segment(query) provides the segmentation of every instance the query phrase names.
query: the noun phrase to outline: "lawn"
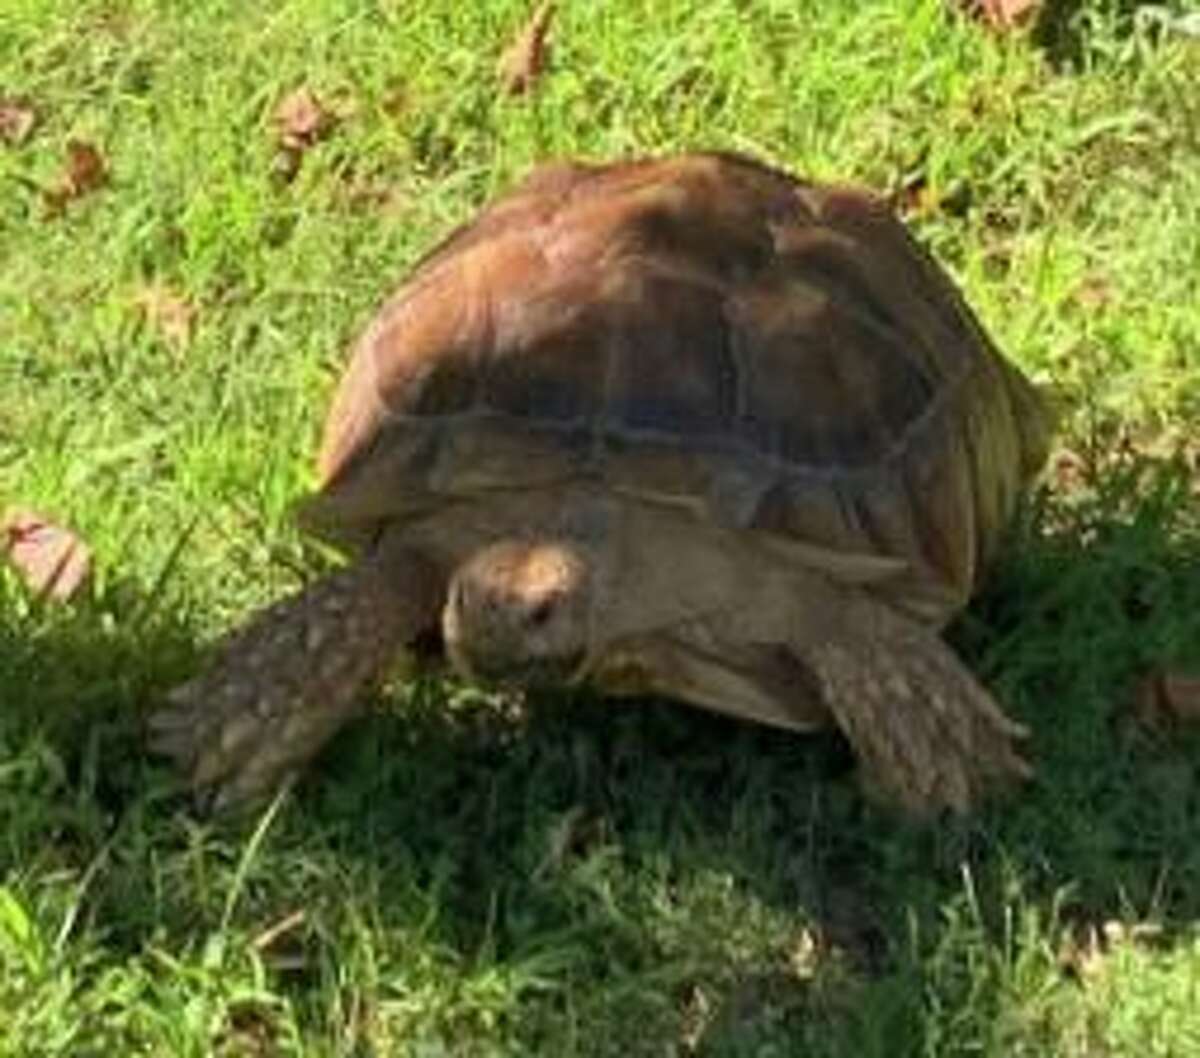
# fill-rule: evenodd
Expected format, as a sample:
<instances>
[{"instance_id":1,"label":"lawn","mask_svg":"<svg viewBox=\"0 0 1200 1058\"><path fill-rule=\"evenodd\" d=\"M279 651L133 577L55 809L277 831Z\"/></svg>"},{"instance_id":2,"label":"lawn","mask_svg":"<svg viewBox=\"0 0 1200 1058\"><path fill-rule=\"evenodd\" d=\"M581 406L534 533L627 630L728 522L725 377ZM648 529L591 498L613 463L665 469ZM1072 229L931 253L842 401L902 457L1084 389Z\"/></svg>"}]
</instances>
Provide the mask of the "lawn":
<instances>
[{"instance_id":1,"label":"lawn","mask_svg":"<svg viewBox=\"0 0 1200 1058\"><path fill-rule=\"evenodd\" d=\"M494 1055L1139 1056L1200 1054L1200 738L1187 720L1200 706L1179 679L1147 709L1146 675L1200 673L1200 537L1192 424L1200 413L1200 41L1183 2L1148 7L1098 0L1053 5L1032 33L993 33L938 0L617 0L561 4L550 65L531 94L514 98L497 89L495 60L529 11L520 1L281 0L5 0L0 15L0 193L0 507L29 506L76 530L94 551L93 579L68 605L43 604L0 572L0 1055ZM767 732L661 702L611 706L586 697L534 699L517 711L460 685L393 682L291 793L248 820L215 823L194 815L167 767L145 754L140 723L167 689L193 672L218 634L329 561L291 528L288 508L308 488L320 416L349 341L424 248L540 158L666 151L687 146L739 148L819 178L854 178L893 196L1010 356L1053 392L1063 414L1058 450L995 570L950 637L1014 716L1031 726L1035 781L965 820L909 825L861 798L843 742ZM280 151L277 106L300 87L322 101L330 126L304 151ZM96 149L90 163L64 175L69 141Z\"/></svg>"}]
</instances>

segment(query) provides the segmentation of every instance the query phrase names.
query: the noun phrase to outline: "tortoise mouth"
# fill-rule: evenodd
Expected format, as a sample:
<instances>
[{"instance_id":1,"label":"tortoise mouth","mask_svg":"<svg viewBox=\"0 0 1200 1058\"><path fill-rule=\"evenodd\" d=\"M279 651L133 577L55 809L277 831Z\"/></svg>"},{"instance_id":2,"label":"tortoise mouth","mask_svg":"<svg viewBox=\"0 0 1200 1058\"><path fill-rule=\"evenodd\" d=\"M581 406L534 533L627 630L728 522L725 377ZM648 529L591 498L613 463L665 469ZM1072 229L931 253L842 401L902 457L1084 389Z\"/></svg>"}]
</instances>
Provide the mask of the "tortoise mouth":
<instances>
[{"instance_id":1,"label":"tortoise mouth","mask_svg":"<svg viewBox=\"0 0 1200 1058\"><path fill-rule=\"evenodd\" d=\"M506 689L515 688L534 690L547 690L567 687L581 682L585 677L588 658L585 650L574 651L568 654L536 657L489 656L463 649L451 651L451 658L461 675L480 685Z\"/></svg>"}]
</instances>

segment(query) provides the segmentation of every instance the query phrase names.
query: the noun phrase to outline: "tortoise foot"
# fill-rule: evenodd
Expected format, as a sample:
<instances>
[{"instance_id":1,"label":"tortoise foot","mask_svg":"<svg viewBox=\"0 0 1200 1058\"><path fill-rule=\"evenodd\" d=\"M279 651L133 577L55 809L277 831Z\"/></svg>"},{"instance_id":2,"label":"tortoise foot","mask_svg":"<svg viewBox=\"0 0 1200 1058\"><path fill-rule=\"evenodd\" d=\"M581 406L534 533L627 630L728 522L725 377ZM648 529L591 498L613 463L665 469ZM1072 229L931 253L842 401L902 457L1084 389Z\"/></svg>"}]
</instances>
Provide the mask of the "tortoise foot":
<instances>
[{"instance_id":1,"label":"tortoise foot","mask_svg":"<svg viewBox=\"0 0 1200 1058\"><path fill-rule=\"evenodd\" d=\"M1028 729L1007 717L966 667L934 633L894 614L884 613L861 625L856 639L828 643L815 653L814 666L831 709L860 757L864 783L870 792L917 818L927 818L947 809L962 814L972 808L987 792L1030 778L1032 771L1017 749Z\"/></svg>"},{"instance_id":2,"label":"tortoise foot","mask_svg":"<svg viewBox=\"0 0 1200 1058\"><path fill-rule=\"evenodd\" d=\"M167 705L148 718L150 749L174 759L204 807L219 810L260 800L288 782L359 708L362 688L380 676L427 619L435 604L427 581L401 576L372 562L321 578L300 594L267 608L225 642L206 671L170 692Z\"/></svg>"}]
</instances>

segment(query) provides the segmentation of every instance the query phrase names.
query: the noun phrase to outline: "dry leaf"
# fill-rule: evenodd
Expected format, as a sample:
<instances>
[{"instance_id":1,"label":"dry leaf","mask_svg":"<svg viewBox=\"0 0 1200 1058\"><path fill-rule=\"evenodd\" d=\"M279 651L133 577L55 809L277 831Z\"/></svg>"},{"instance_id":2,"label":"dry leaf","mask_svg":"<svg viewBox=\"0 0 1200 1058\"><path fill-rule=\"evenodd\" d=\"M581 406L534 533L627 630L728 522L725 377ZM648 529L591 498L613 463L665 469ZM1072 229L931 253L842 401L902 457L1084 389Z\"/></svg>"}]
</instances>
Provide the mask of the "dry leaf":
<instances>
[{"instance_id":1,"label":"dry leaf","mask_svg":"<svg viewBox=\"0 0 1200 1058\"><path fill-rule=\"evenodd\" d=\"M528 92L545 69L549 55L548 35L555 9L553 2L546 0L535 11L502 55L497 65L497 74L505 91L512 95L520 95Z\"/></svg>"},{"instance_id":2,"label":"dry leaf","mask_svg":"<svg viewBox=\"0 0 1200 1058\"><path fill-rule=\"evenodd\" d=\"M1083 487L1087 482L1090 475L1090 469L1086 459L1075 451L1064 446L1057 449L1051 454L1048 463L1052 477L1058 492L1068 494Z\"/></svg>"},{"instance_id":3,"label":"dry leaf","mask_svg":"<svg viewBox=\"0 0 1200 1058\"><path fill-rule=\"evenodd\" d=\"M294 911L265 929L251 941L251 946L257 950L262 951L272 946L282 937L293 932L297 928L305 923L306 917L306 911L302 908Z\"/></svg>"},{"instance_id":4,"label":"dry leaf","mask_svg":"<svg viewBox=\"0 0 1200 1058\"><path fill-rule=\"evenodd\" d=\"M1172 716L1181 722L1193 722L1200 719L1200 677L1174 672L1162 673L1160 680L1162 698Z\"/></svg>"},{"instance_id":5,"label":"dry leaf","mask_svg":"<svg viewBox=\"0 0 1200 1058\"><path fill-rule=\"evenodd\" d=\"M75 195L81 195L102 186L107 181L107 170L103 157L94 146L84 141L70 140L67 144L68 165L66 179Z\"/></svg>"},{"instance_id":6,"label":"dry leaf","mask_svg":"<svg viewBox=\"0 0 1200 1058\"><path fill-rule=\"evenodd\" d=\"M1136 721L1144 727L1154 730L1160 730L1182 724L1193 724L1200 720L1200 676L1160 670L1156 670L1143 677L1135 687L1132 712Z\"/></svg>"},{"instance_id":7,"label":"dry leaf","mask_svg":"<svg viewBox=\"0 0 1200 1058\"><path fill-rule=\"evenodd\" d=\"M55 186L44 190L43 195L48 210L52 213L60 213L69 202L101 187L108 181L108 171L103 157L95 146L85 141L72 139L67 142L66 171Z\"/></svg>"},{"instance_id":8,"label":"dry leaf","mask_svg":"<svg viewBox=\"0 0 1200 1058\"><path fill-rule=\"evenodd\" d=\"M17 99L0 97L0 141L14 146L24 143L32 131L36 123L36 114L32 107Z\"/></svg>"},{"instance_id":9,"label":"dry leaf","mask_svg":"<svg viewBox=\"0 0 1200 1058\"><path fill-rule=\"evenodd\" d=\"M1089 274L1082 279L1069 296L1078 306L1088 311L1095 311L1100 310L1110 305L1113 299L1112 284L1106 276L1097 274Z\"/></svg>"},{"instance_id":10,"label":"dry leaf","mask_svg":"<svg viewBox=\"0 0 1200 1058\"><path fill-rule=\"evenodd\" d=\"M277 105L274 115L280 146L287 150L301 152L310 148L330 132L335 122L333 116L310 89L302 86L288 95Z\"/></svg>"},{"instance_id":11,"label":"dry leaf","mask_svg":"<svg viewBox=\"0 0 1200 1058\"><path fill-rule=\"evenodd\" d=\"M994 30L1007 31L1017 29L1032 23L1042 5L1042 0L959 0L959 5L972 15Z\"/></svg>"},{"instance_id":12,"label":"dry leaf","mask_svg":"<svg viewBox=\"0 0 1200 1058\"><path fill-rule=\"evenodd\" d=\"M802 929L798 935L790 945L787 954L788 967L798 980L807 981L813 980L816 976L823 953L820 938L810 929Z\"/></svg>"},{"instance_id":13,"label":"dry leaf","mask_svg":"<svg viewBox=\"0 0 1200 1058\"><path fill-rule=\"evenodd\" d=\"M714 1013L714 1004L701 985L693 984L688 993L681 1011L680 1024L680 1041L684 1054L692 1055L698 1052L710 1027Z\"/></svg>"},{"instance_id":14,"label":"dry leaf","mask_svg":"<svg viewBox=\"0 0 1200 1058\"><path fill-rule=\"evenodd\" d=\"M30 589L39 595L62 601L72 599L87 581L91 567L90 549L72 532L35 513L27 511L15 511L6 515L0 526L0 538L3 542L3 553Z\"/></svg>"},{"instance_id":15,"label":"dry leaf","mask_svg":"<svg viewBox=\"0 0 1200 1058\"><path fill-rule=\"evenodd\" d=\"M1093 923L1081 924L1077 929L1068 929L1061 938L1058 954L1059 967L1065 973L1078 980L1093 978L1103 971L1107 959L1117 949L1123 947L1151 948L1163 937L1163 929L1160 923L1145 921L1128 923L1110 919L1098 924Z\"/></svg>"},{"instance_id":16,"label":"dry leaf","mask_svg":"<svg viewBox=\"0 0 1200 1058\"><path fill-rule=\"evenodd\" d=\"M1099 930L1091 923L1077 929L1066 930L1060 940L1057 956L1058 968L1065 974L1079 981L1084 981L1096 976L1102 968L1105 956L1105 947Z\"/></svg>"},{"instance_id":17,"label":"dry leaf","mask_svg":"<svg viewBox=\"0 0 1200 1058\"><path fill-rule=\"evenodd\" d=\"M298 174L302 163L303 152L297 149L280 147L272 161L271 178L277 184L290 184Z\"/></svg>"},{"instance_id":18,"label":"dry leaf","mask_svg":"<svg viewBox=\"0 0 1200 1058\"><path fill-rule=\"evenodd\" d=\"M589 816L581 806L576 805L567 810L550 828L547 834L547 850L542 860L535 868L533 874L535 878L541 878L560 871L569 858L582 855L589 849L603 843L608 828L603 818Z\"/></svg>"},{"instance_id":19,"label":"dry leaf","mask_svg":"<svg viewBox=\"0 0 1200 1058\"><path fill-rule=\"evenodd\" d=\"M187 301L164 286L156 284L143 289L135 297L135 305L141 312L147 323L172 344L180 348L190 343L197 310Z\"/></svg>"},{"instance_id":20,"label":"dry leaf","mask_svg":"<svg viewBox=\"0 0 1200 1058\"><path fill-rule=\"evenodd\" d=\"M340 200L352 210L377 210L392 214L402 212L406 203L406 197L400 188L380 177L361 176L352 173L341 178L336 186L336 192Z\"/></svg>"},{"instance_id":21,"label":"dry leaf","mask_svg":"<svg viewBox=\"0 0 1200 1058\"><path fill-rule=\"evenodd\" d=\"M274 181L283 184L290 183L298 173L305 153L330 133L337 119L308 87L301 86L285 97L276 107L274 117L278 138L279 150L273 161L272 174Z\"/></svg>"}]
</instances>

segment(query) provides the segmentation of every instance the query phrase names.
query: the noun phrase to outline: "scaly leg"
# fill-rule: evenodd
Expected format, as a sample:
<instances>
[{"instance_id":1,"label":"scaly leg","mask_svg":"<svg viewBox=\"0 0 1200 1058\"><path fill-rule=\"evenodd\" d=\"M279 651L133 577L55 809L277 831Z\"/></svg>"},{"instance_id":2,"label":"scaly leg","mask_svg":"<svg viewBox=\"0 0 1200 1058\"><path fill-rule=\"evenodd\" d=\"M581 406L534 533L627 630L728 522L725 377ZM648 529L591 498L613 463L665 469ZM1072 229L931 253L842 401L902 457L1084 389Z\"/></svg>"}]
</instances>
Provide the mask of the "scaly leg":
<instances>
[{"instance_id":1,"label":"scaly leg","mask_svg":"<svg viewBox=\"0 0 1200 1058\"><path fill-rule=\"evenodd\" d=\"M914 815L924 817L946 808L964 813L987 788L1030 777L1031 769L1020 756L1015 745L1027 736L1027 729L1005 716L994 700L934 630L864 595L849 601L844 620L822 637L810 634L795 649L817 676L826 702L860 758L865 786Z\"/></svg>"},{"instance_id":2,"label":"scaly leg","mask_svg":"<svg viewBox=\"0 0 1200 1058\"><path fill-rule=\"evenodd\" d=\"M224 642L205 672L171 692L168 705L149 718L151 748L173 758L187 773L192 787L218 809L264 797L295 774L357 710L363 686L378 678L418 634L436 623L443 592L443 579L422 556L386 545L352 566L321 578L300 593L266 608Z\"/></svg>"}]
</instances>

